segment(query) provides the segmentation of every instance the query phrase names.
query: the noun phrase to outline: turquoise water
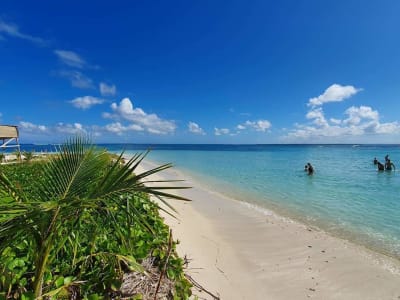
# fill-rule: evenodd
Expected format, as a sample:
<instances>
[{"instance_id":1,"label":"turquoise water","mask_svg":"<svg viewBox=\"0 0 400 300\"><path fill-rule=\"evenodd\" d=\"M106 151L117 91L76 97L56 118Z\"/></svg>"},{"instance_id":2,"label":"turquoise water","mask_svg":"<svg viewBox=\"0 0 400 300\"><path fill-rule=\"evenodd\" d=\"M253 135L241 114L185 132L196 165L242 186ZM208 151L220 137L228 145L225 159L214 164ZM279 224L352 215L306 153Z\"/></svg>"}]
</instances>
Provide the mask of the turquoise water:
<instances>
[{"instance_id":1,"label":"turquoise water","mask_svg":"<svg viewBox=\"0 0 400 300\"><path fill-rule=\"evenodd\" d=\"M224 194L268 208L290 217L321 228L336 235L385 253L400 258L400 173L395 171L378 172L372 162L374 157L384 163L384 155L389 154L393 163L398 162L400 170L400 146L331 145L313 146L305 145L225 146L212 145L192 146L177 146L154 146L154 150L149 155L149 159L161 163L171 162L178 168L188 172L198 180ZM315 168L315 174L309 177L304 170L304 166L309 161Z\"/></svg>"},{"instance_id":2,"label":"turquoise water","mask_svg":"<svg viewBox=\"0 0 400 300\"><path fill-rule=\"evenodd\" d=\"M148 158L161 164L169 162L212 189L242 201L246 201L320 228L333 234L395 257L400 259L400 146L376 145L153 145ZM127 145L107 144L102 146L113 152L121 152L124 148L127 154L137 153L150 147L147 145ZM398 165L399 171L390 171L378 172L372 162L375 157L383 163L385 154L389 154L393 163ZM308 161L315 167L315 174L309 177L304 170L304 166ZM39 151L35 145L24 145L22 149Z\"/></svg>"}]
</instances>

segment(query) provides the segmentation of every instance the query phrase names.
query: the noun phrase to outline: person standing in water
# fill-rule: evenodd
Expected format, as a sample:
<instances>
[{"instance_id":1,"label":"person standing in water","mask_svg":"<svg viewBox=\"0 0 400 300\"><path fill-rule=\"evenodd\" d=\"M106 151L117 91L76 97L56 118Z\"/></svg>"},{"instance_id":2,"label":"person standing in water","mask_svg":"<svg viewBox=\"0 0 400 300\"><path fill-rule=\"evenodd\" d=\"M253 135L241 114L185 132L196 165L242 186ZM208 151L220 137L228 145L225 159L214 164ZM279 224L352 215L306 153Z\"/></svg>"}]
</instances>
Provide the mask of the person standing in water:
<instances>
[{"instance_id":1,"label":"person standing in water","mask_svg":"<svg viewBox=\"0 0 400 300\"><path fill-rule=\"evenodd\" d=\"M384 171L385 170L385 166L381 163L379 161L377 162L378 170L379 171Z\"/></svg>"},{"instance_id":2,"label":"person standing in water","mask_svg":"<svg viewBox=\"0 0 400 300\"><path fill-rule=\"evenodd\" d=\"M387 159L385 163L385 169L388 170L392 170L392 168L395 169L395 165L389 160L391 159Z\"/></svg>"},{"instance_id":3,"label":"person standing in water","mask_svg":"<svg viewBox=\"0 0 400 300\"><path fill-rule=\"evenodd\" d=\"M314 173L314 169L312 165L309 163L307 163L307 169L308 175L312 175Z\"/></svg>"}]
</instances>

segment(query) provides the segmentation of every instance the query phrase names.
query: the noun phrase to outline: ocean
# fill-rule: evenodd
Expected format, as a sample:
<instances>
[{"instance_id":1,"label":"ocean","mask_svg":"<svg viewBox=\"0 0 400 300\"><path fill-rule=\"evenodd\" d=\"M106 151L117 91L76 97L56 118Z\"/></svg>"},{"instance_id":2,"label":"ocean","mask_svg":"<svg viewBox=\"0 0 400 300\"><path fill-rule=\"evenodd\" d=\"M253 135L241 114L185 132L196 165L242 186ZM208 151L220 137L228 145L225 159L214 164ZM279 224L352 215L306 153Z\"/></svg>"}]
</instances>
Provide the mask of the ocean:
<instances>
[{"instance_id":1,"label":"ocean","mask_svg":"<svg viewBox=\"0 0 400 300\"><path fill-rule=\"evenodd\" d=\"M127 155L150 149L149 160L162 164L170 163L209 188L238 200L248 202L262 209L275 211L279 214L321 229L329 233L394 257L400 260L400 145L167 145L101 144L111 152L120 152L124 150ZM388 154L392 162L398 164L399 170L378 172L372 161L375 157L384 164L384 156ZM316 171L310 177L303 169L307 162L311 163ZM32 146L24 145L23 149L39 151Z\"/></svg>"}]
</instances>

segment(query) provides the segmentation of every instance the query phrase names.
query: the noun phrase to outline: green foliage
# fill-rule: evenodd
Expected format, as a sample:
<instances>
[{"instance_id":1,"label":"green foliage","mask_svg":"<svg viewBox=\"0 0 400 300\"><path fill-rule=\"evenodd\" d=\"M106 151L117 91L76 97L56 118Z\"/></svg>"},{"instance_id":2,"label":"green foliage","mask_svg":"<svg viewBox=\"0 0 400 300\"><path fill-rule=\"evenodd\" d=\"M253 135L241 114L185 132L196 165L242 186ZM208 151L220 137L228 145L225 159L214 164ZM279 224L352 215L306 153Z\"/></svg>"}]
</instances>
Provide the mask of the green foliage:
<instances>
[{"instance_id":1,"label":"green foliage","mask_svg":"<svg viewBox=\"0 0 400 300\"><path fill-rule=\"evenodd\" d=\"M143 271L140 262L148 256L154 256L160 267L165 265L168 248L169 229L163 222L158 213L160 207L149 199L149 195L171 198L183 200L187 199L167 193L166 187L156 186L149 187L143 184L148 176L170 167L165 165L140 174L135 174L135 170L146 154L136 155L125 164L121 164L122 156L112 157L105 151L96 148L83 139L77 138L62 146L58 155L53 156L47 161L0 166L0 297L19 299L33 299L39 297L58 298L68 298L73 291L88 299L102 299L107 296L118 294L124 272L132 270ZM180 299L187 299L190 294L190 286L183 273L182 262L173 249L173 254L169 257L166 274L170 278L176 280L176 296Z\"/></svg>"},{"instance_id":2,"label":"green foliage","mask_svg":"<svg viewBox=\"0 0 400 300\"><path fill-rule=\"evenodd\" d=\"M34 152L30 151L25 151L21 154L23 155L25 160L27 161L25 162L29 162L33 159L34 155Z\"/></svg>"}]
</instances>

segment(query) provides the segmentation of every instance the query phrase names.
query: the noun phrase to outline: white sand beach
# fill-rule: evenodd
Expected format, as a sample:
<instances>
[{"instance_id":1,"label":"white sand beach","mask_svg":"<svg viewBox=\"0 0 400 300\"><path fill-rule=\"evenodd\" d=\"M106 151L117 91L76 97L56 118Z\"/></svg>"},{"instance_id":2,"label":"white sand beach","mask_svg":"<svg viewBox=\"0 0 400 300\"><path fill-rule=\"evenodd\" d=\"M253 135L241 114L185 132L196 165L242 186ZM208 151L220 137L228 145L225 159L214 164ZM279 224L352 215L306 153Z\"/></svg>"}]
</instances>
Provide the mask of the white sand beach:
<instances>
[{"instance_id":1,"label":"white sand beach","mask_svg":"<svg viewBox=\"0 0 400 300\"><path fill-rule=\"evenodd\" d=\"M177 184L193 187L187 190L173 191L193 200L189 202L174 201L170 203L178 211L177 220L165 214L166 223L172 228L174 237L179 240L178 251L181 256L187 256L190 260L188 273L207 290L223 299L358 299L400 299L400 265L399 261L344 240L331 236L322 231L250 206L207 189L176 169L169 169L157 175L152 179L185 179L184 183ZM213 299L205 292L194 291L200 299ZM156 166L149 162L145 162L139 167L143 170Z\"/></svg>"}]
</instances>

